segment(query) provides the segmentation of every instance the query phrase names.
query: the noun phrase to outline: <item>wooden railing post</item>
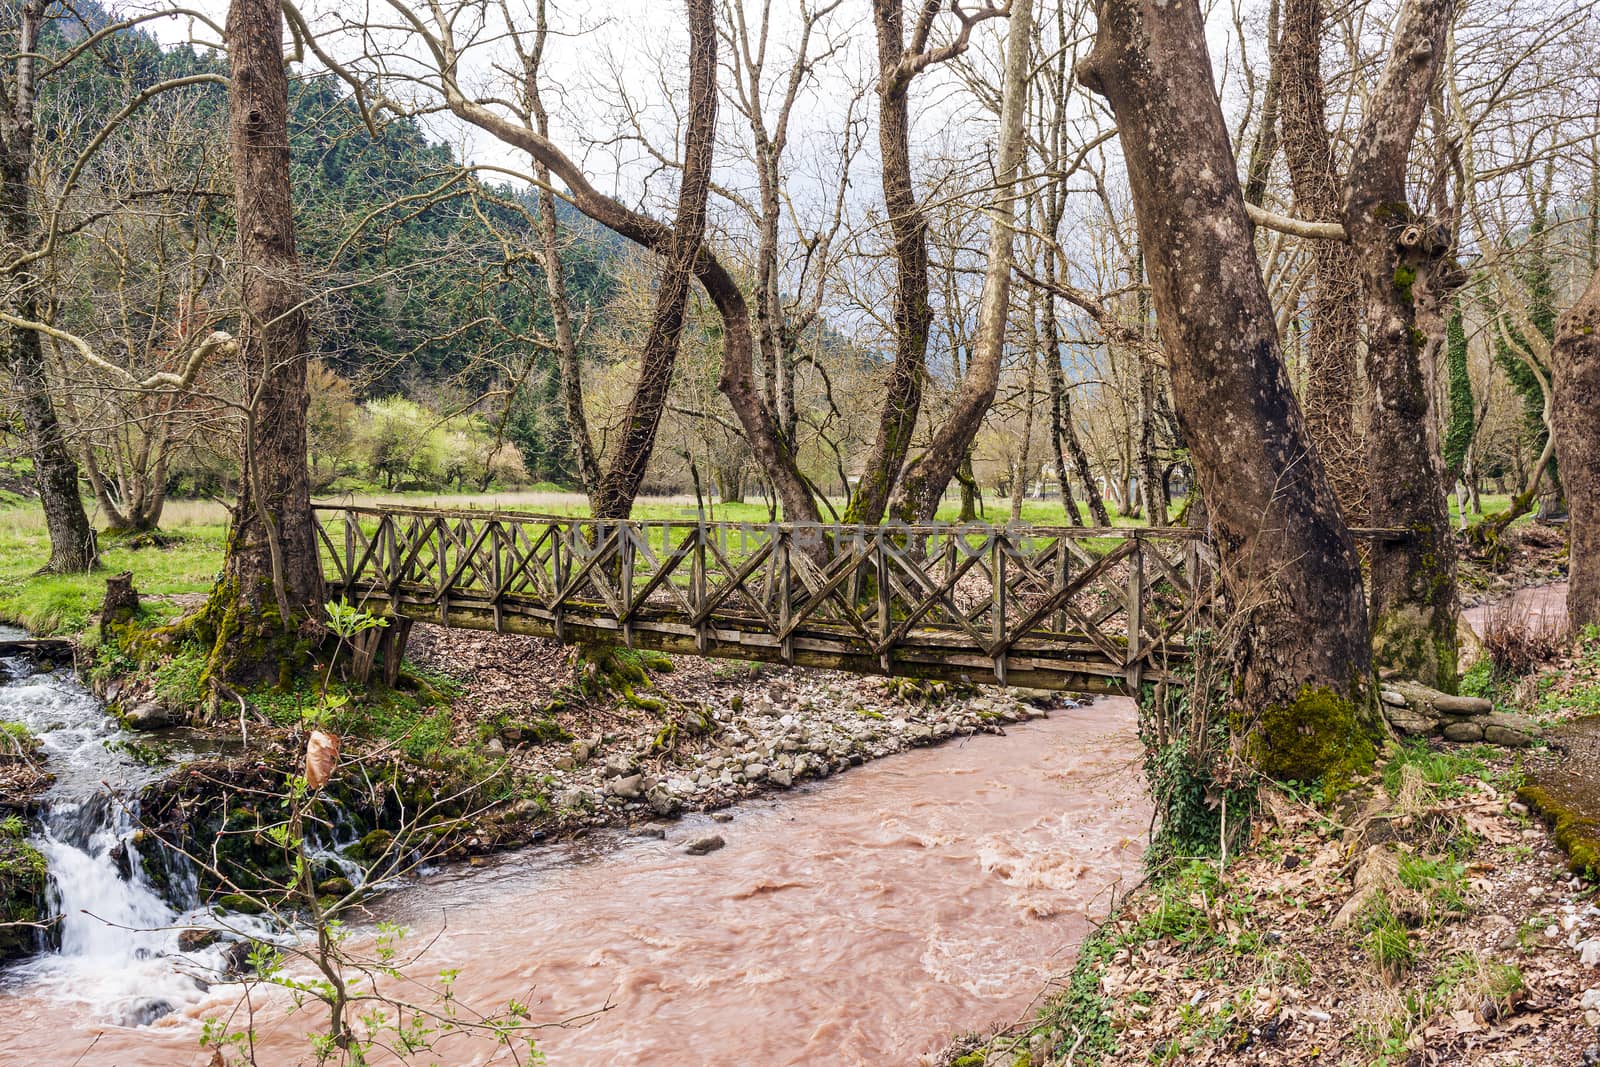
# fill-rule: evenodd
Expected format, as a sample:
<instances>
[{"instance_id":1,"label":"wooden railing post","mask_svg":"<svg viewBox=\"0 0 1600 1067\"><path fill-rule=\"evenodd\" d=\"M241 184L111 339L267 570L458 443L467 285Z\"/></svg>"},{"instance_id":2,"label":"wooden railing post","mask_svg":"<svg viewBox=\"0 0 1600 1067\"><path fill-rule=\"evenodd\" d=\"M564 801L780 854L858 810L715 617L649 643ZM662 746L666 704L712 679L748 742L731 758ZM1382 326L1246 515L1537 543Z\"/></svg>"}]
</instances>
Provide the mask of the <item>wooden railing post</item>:
<instances>
[{"instance_id":1,"label":"wooden railing post","mask_svg":"<svg viewBox=\"0 0 1600 1067\"><path fill-rule=\"evenodd\" d=\"M1006 556L1005 532L993 531L990 536L991 568L993 587L991 630L994 648L1004 649L1009 646L1006 640L1006 617L1008 605L1008 589L1006 579ZM1001 685L1007 684L1007 653L1001 650L993 659L995 677Z\"/></svg>"},{"instance_id":2,"label":"wooden railing post","mask_svg":"<svg viewBox=\"0 0 1600 1067\"><path fill-rule=\"evenodd\" d=\"M503 602L505 594L506 570L504 565L505 545L506 539L501 521L493 519L490 528L491 571L494 590L492 605L496 633L504 631L503 614Z\"/></svg>"},{"instance_id":3,"label":"wooden railing post","mask_svg":"<svg viewBox=\"0 0 1600 1067\"><path fill-rule=\"evenodd\" d=\"M789 631L792 614L792 566L790 558L792 547L792 536L789 530L780 528L776 531L777 543L774 548L774 558L777 562L779 632L783 635L780 641L780 657L785 664L794 664L793 637Z\"/></svg>"},{"instance_id":4,"label":"wooden railing post","mask_svg":"<svg viewBox=\"0 0 1600 1067\"><path fill-rule=\"evenodd\" d=\"M690 600L696 620L704 613L708 597L706 557L707 553L706 526L702 517L696 524L691 573L691 591ZM695 639L697 651L705 653L709 646L708 634L709 620L701 620L696 627Z\"/></svg>"},{"instance_id":5,"label":"wooden railing post","mask_svg":"<svg viewBox=\"0 0 1600 1067\"><path fill-rule=\"evenodd\" d=\"M1133 537L1133 551L1129 559L1129 570L1126 613L1127 619L1128 640L1125 664L1126 680L1131 696L1137 698L1142 681L1144 664L1142 630L1142 612L1145 587L1141 535L1135 533Z\"/></svg>"},{"instance_id":6,"label":"wooden railing post","mask_svg":"<svg viewBox=\"0 0 1600 1067\"><path fill-rule=\"evenodd\" d=\"M882 651L880 655L880 668L886 674L891 672L892 651L888 646L893 627L891 615L888 551L884 529L878 528L873 535L874 579L877 608L877 641Z\"/></svg>"},{"instance_id":7,"label":"wooden railing post","mask_svg":"<svg viewBox=\"0 0 1600 1067\"><path fill-rule=\"evenodd\" d=\"M636 536L648 536L647 527L642 523L637 525L627 520L619 520L617 530L618 550L621 555L619 574L619 599L622 609L621 625L624 644L631 649L633 641L633 594L636 541Z\"/></svg>"}]
</instances>

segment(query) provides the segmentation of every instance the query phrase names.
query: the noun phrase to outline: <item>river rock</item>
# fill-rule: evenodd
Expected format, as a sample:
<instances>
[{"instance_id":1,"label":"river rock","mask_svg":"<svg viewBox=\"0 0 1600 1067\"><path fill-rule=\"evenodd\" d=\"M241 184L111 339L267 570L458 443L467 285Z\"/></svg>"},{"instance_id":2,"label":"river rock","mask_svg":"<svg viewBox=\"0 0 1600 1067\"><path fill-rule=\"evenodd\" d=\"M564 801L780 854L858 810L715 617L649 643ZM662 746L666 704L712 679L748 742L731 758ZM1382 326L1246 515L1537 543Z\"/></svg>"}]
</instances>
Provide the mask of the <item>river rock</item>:
<instances>
[{"instance_id":1,"label":"river rock","mask_svg":"<svg viewBox=\"0 0 1600 1067\"><path fill-rule=\"evenodd\" d=\"M779 768L772 770L769 774L769 779L771 783L782 788L789 788L793 782L793 776L790 770Z\"/></svg>"},{"instance_id":2,"label":"river rock","mask_svg":"<svg viewBox=\"0 0 1600 1067\"><path fill-rule=\"evenodd\" d=\"M145 701L124 711L122 717L123 724L131 729L148 730L161 729L177 725L179 718L167 704L154 701Z\"/></svg>"},{"instance_id":3,"label":"river rock","mask_svg":"<svg viewBox=\"0 0 1600 1067\"><path fill-rule=\"evenodd\" d=\"M1482 741L1485 736L1484 727L1477 722L1470 720L1458 720L1446 724L1442 732L1445 739L1450 741L1462 743Z\"/></svg>"},{"instance_id":4,"label":"river rock","mask_svg":"<svg viewBox=\"0 0 1600 1067\"><path fill-rule=\"evenodd\" d=\"M1379 694L1380 699L1383 703L1392 707L1406 707L1407 703L1406 699L1402 694L1395 690L1391 689L1382 689Z\"/></svg>"},{"instance_id":5,"label":"river rock","mask_svg":"<svg viewBox=\"0 0 1600 1067\"><path fill-rule=\"evenodd\" d=\"M725 841L719 834L710 834L695 838L688 842L683 851L690 855L704 855L725 847Z\"/></svg>"},{"instance_id":6,"label":"river rock","mask_svg":"<svg viewBox=\"0 0 1600 1067\"><path fill-rule=\"evenodd\" d=\"M587 806L588 796L585 789L574 787L562 791L557 796L557 807L564 810L581 810Z\"/></svg>"},{"instance_id":7,"label":"river rock","mask_svg":"<svg viewBox=\"0 0 1600 1067\"><path fill-rule=\"evenodd\" d=\"M752 762L745 765L743 769L743 775L747 781L759 781L765 779L769 773L769 769L765 764Z\"/></svg>"},{"instance_id":8,"label":"river rock","mask_svg":"<svg viewBox=\"0 0 1600 1067\"><path fill-rule=\"evenodd\" d=\"M661 817L670 817L676 814L681 806L681 802L667 790L660 785L649 791L646 798L648 805L655 814Z\"/></svg>"},{"instance_id":9,"label":"river rock","mask_svg":"<svg viewBox=\"0 0 1600 1067\"><path fill-rule=\"evenodd\" d=\"M197 952L214 944L221 938L221 932L215 929L197 928L190 928L178 932L177 945L180 952L187 953Z\"/></svg>"},{"instance_id":10,"label":"river rock","mask_svg":"<svg viewBox=\"0 0 1600 1067\"><path fill-rule=\"evenodd\" d=\"M1483 737L1485 741L1507 747L1527 747L1536 740L1538 728L1532 719L1526 716L1514 713L1496 713L1490 715L1483 728Z\"/></svg>"},{"instance_id":11,"label":"river rock","mask_svg":"<svg viewBox=\"0 0 1600 1067\"><path fill-rule=\"evenodd\" d=\"M636 773L620 777L614 777L607 784L607 793L625 800L639 799L643 792L643 774Z\"/></svg>"}]
</instances>

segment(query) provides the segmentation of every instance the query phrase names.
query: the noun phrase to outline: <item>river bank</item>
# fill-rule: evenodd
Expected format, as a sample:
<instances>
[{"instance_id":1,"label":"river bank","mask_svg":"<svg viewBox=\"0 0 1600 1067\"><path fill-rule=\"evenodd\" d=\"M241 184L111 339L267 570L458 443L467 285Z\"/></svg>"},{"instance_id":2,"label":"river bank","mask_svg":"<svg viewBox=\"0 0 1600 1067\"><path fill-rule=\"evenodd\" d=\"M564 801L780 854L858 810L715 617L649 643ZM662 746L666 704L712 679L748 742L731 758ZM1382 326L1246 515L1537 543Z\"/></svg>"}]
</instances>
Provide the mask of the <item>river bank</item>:
<instances>
[{"instance_id":1,"label":"river bank","mask_svg":"<svg viewBox=\"0 0 1600 1067\"><path fill-rule=\"evenodd\" d=\"M1572 1064L1600 1063L1600 911L1592 837L1600 705L1600 633L1579 634L1571 644L1554 640L1559 587L1517 590L1497 606L1475 608L1467 620L1485 631L1484 658L1466 674L1462 688L1538 725L1540 741L1523 751L1421 738L1387 747L1376 774L1330 803L1315 794L1266 789L1250 847L1237 857L1196 860L1127 897L1087 938L1075 967L1046 985L1028 1021L998 1033L961 1035L946 1048L940 1063L962 1067L1048 1067L1063 1064ZM1543 648L1528 668L1504 669L1497 660L1509 639L1495 627L1520 635L1512 651Z\"/></svg>"}]
</instances>

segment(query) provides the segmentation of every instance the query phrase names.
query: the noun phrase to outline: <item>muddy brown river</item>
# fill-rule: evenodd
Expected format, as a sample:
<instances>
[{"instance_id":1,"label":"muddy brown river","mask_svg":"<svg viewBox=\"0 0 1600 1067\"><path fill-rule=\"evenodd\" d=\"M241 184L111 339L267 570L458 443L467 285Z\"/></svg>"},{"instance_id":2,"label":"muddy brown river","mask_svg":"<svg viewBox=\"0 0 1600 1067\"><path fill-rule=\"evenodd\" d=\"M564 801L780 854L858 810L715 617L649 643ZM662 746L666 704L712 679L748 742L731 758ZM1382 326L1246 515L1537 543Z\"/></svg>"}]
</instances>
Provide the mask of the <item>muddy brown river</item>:
<instances>
[{"instance_id":1,"label":"muddy brown river","mask_svg":"<svg viewBox=\"0 0 1600 1067\"><path fill-rule=\"evenodd\" d=\"M1143 793L1131 702L1110 699L988 735L897 755L787 794L741 806L725 824L698 815L667 826L664 841L624 833L507 855L479 867L451 869L382 898L382 916L412 929L407 945L429 949L409 970L422 979L456 967L459 1000L488 1009L515 997L540 1021L575 1020L539 1034L550 1065L631 1064L674 1065L915 1063L957 1032L1014 1020L1025 1013L1050 976L1066 971L1086 928L1137 878L1151 808ZM0 987L0 1063L159 1067L209 1064L213 1053L199 1047L200 1021L235 1007L241 987L216 985L149 1026L129 1027L95 1021L92 989L76 988L74 1004L49 984L23 981ZM275 1066L314 1062L305 1033L313 1019L288 1011L284 996L254 991L258 1062ZM512 1063L505 1051L457 1038L420 1063ZM683 841L712 832L723 835L727 847L698 858L683 854Z\"/></svg>"}]
</instances>

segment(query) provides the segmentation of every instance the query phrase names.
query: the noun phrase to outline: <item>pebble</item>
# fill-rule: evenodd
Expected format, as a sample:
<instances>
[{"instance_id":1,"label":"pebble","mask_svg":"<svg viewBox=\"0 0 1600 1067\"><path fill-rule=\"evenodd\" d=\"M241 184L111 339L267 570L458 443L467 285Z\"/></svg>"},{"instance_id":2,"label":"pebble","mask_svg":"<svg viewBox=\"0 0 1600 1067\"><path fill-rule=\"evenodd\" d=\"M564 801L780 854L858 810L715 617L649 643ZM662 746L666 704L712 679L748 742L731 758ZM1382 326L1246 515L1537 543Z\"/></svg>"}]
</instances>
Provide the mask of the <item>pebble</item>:
<instances>
[{"instance_id":1,"label":"pebble","mask_svg":"<svg viewBox=\"0 0 1600 1067\"><path fill-rule=\"evenodd\" d=\"M1600 964L1600 939L1589 939L1580 943L1577 947L1582 965L1586 967L1594 967Z\"/></svg>"}]
</instances>

